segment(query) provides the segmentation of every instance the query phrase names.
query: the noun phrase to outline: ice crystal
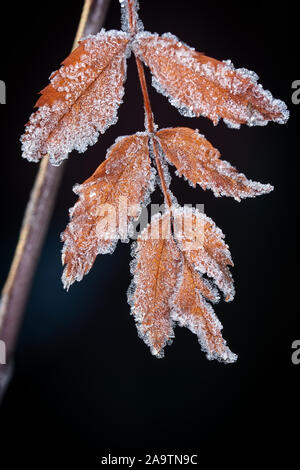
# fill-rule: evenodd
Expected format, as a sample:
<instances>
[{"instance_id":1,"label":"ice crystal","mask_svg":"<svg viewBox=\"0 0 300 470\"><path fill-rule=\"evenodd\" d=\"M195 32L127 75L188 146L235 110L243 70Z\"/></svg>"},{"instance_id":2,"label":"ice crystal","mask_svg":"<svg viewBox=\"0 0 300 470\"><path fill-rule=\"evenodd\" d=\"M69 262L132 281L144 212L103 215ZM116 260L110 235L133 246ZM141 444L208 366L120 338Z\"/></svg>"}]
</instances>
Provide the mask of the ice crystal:
<instances>
[{"instance_id":1,"label":"ice crystal","mask_svg":"<svg viewBox=\"0 0 300 470\"><path fill-rule=\"evenodd\" d=\"M197 52L192 48L179 41L176 37L168 33L161 35L142 32L136 36L134 44L134 51L145 63L149 67L154 78L153 84L158 91L169 98L171 104L177 107L185 116L192 117L201 115L207 117L217 124L221 116L230 127L239 127L243 122L250 126L257 125L264 125L270 120L280 123L285 123L289 115L285 104L281 101L273 98L270 92L263 89L261 85L256 83L258 78L256 74L244 68L235 70L230 62L226 61L221 62Z\"/></svg>"},{"instance_id":2,"label":"ice crystal","mask_svg":"<svg viewBox=\"0 0 300 470\"><path fill-rule=\"evenodd\" d=\"M163 357L163 349L166 344L170 344L174 335L173 328L173 323L170 315L171 311L170 298L173 295L180 269L181 258L175 242L172 237L164 237L162 233L163 229L161 213L152 218L152 222L148 226L142 233L138 239L133 254L136 258L132 268L134 275L133 280L128 292L128 300L131 307L131 313L134 317L136 322L139 335L150 348L151 352L158 357ZM160 238L153 238L153 232L161 232Z\"/></svg>"},{"instance_id":3,"label":"ice crystal","mask_svg":"<svg viewBox=\"0 0 300 470\"><path fill-rule=\"evenodd\" d=\"M38 161L47 154L52 165L59 165L73 149L83 152L97 141L99 135L117 121L117 109L122 101L126 71L126 61L132 50L136 58L145 110L145 131L118 138L108 151L105 160L85 182L73 188L79 199L70 211L70 221L62 235L63 284L67 289L75 280L80 281L91 268L98 254L112 253L118 241L128 242L134 235L134 226L147 204L157 181L162 191L167 208L163 213L154 215L133 246L131 269L133 280L128 292L128 299L139 334L157 357L162 357L164 347L172 341L176 324L187 327L195 334L208 358L228 363L234 362L238 356L231 352L221 334L222 327L211 305L220 299L219 291L223 293L226 301L231 301L235 293L232 276L229 267L233 265L230 253L222 232L210 218L196 209L180 206L170 190L171 177L168 170L168 163L175 166L177 175L182 176L193 186L200 185L204 190L211 189L215 196L229 196L238 201L273 191L273 186L249 180L226 161L221 160L219 151L196 130L183 127L160 129L155 125L143 72L143 61L152 72L152 83L185 117L206 116L216 124L222 119L229 127L239 128L241 124L264 125L271 121L285 124L289 115L285 104L262 88L255 73L243 68L235 69L230 60L220 61L201 54L169 33L161 36L144 31L138 16L138 0L120 0L122 15L122 31L101 31L96 35L85 38L63 63L61 68L50 76L50 84L42 90L36 105L39 109L32 115L21 139L23 156L31 161Z\"/></svg>"},{"instance_id":4,"label":"ice crystal","mask_svg":"<svg viewBox=\"0 0 300 470\"><path fill-rule=\"evenodd\" d=\"M239 202L241 198L252 197L267 193L273 190L273 186L252 181L247 179L244 174L238 173L236 169L227 162L220 159L220 154L198 131L187 128L169 128L157 131L157 136L167 161L175 166L177 175L181 176L183 175L194 188L197 183L205 190L208 188L212 190L215 196L231 196Z\"/></svg>"},{"instance_id":5,"label":"ice crystal","mask_svg":"<svg viewBox=\"0 0 300 470\"><path fill-rule=\"evenodd\" d=\"M75 280L80 281L84 275L89 271L98 254L112 253L118 240L128 241L128 234L131 229L132 221L137 220L144 204L148 200L150 193L154 188L154 182L155 176L150 166L150 161L148 145L148 137L146 133L138 133L134 135L118 138L114 145L108 150L106 160L102 163L91 177L82 184L74 186L74 192L79 195L79 200L70 211L71 220L62 236L62 240L65 242L62 255L62 260L66 265L63 276L63 284L68 288Z\"/></svg>"},{"instance_id":6,"label":"ice crystal","mask_svg":"<svg viewBox=\"0 0 300 470\"><path fill-rule=\"evenodd\" d=\"M202 349L206 353L208 360L216 359L221 362L230 363L236 361L237 355L231 352L221 334L222 326L215 313L212 307L205 299L198 287L199 279L197 279L197 273L193 272L187 262L184 262L181 275L179 279L179 284L172 303L171 317L179 326L186 327L197 336Z\"/></svg>"},{"instance_id":7,"label":"ice crystal","mask_svg":"<svg viewBox=\"0 0 300 470\"><path fill-rule=\"evenodd\" d=\"M50 84L42 91L42 95L36 104L40 108L32 115L21 140L22 144L23 157L31 161L37 161L48 153L52 164L59 165L74 148L81 153L85 152L88 145L94 145L97 141L99 133L104 133L106 129L117 121L117 110L122 100L124 92L123 85L126 73L126 51L129 38L125 32L111 31L107 32L103 30L95 36L90 36L80 43L79 47L68 57L59 70L52 75Z\"/></svg>"},{"instance_id":8,"label":"ice crystal","mask_svg":"<svg viewBox=\"0 0 300 470\"><path fill-rule=\"evenodd\" d=\"M172 342L174 335L174 328L177 323L188 328L197 335L202 349L206 352L208 359L216 359L227 363L236 361L237 356L230 351L221 335L222 326L216 316L212 307L204 298L216 303L219 299L217 292L213 285L203 278L201 273L196 270L190 258L180 245L189 241L186 235L175 230L174 238L169 229L171 214L168 210L164 215L158 214L152 218L151 224L147 226L139 237L132 253L134 258L131 268L134 277L128 292L128 300L131 307L131 312L135 319L139 335L150 348L152 354L158 357L162 357L164 347ZM221 237L215 226L209 228L205 227L205 248L207 252L211 249L210 256L216 256L219 272L206 268L206 272L213 272L214 279L217 285L223 287L220 278L226 278L225 270L228 254L226 245L222 244ZM172 213L175 219L183 217L187 226L191 218L199 217L198 213L191 209L173 208ZM213 252L214 247L211 243L213 237L208 232L217 231L221 249L225 252L222 264L219 252ZM204 215L205 224L211 222ZM153 237L153 233L159 233L160 237ZM208 261L212 264L212 258Z\"/></svg>"}]
</instances>

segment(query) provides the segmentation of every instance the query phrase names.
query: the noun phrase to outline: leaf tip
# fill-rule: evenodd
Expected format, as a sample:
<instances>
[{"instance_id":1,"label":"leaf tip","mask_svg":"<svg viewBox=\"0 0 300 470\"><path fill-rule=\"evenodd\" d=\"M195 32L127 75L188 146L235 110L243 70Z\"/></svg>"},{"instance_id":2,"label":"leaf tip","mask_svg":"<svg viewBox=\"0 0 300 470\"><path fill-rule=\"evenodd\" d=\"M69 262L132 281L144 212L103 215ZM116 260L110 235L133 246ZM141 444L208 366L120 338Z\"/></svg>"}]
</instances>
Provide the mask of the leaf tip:
<instances>
[{"instance_id":1,"label":"leaf tip","mask_svg":"<svg viewBox=\"0 0 300 470\"><path fill-rule=\"evenodd\" d=\"M226 364L234 363L237 361L238 357L238 355L234 353L227 347L226 348L223 354L218 358L219 362L222 362Z\"/></svg>"}]
</instances>

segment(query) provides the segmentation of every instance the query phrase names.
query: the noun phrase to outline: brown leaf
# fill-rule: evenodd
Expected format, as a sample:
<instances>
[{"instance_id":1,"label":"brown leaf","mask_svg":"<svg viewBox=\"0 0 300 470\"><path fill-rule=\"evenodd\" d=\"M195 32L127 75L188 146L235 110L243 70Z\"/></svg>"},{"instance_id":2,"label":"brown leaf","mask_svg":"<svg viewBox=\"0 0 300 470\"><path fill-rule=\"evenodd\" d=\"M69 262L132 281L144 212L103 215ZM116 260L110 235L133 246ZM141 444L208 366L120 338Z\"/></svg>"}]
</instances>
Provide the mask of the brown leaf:
<instances>
[{"instance_id":1,"label":"brown leaf","mask_svg":"<svg viewBox=\"0 0 300 470\"><path fill-rule=\"evenodd\" d=\"M269 192L273 190L273 186L252 181L247 179L245 175L240 173L226 161L221 160L219 151L212 146L196 129L180 128L174 128L162 129L156 133L161 145L164 154L169 163L175 165L178 175L183 176L194 186L198 184L205 190L208 188L212 190L215 196L233 196L238 202L242 198L253 197Z\"/></svg>"},{"instance_id":2,"label":"brown leaf","mask_svg":"<svg viewBox=\"0 0 300 470\"><path fill-rule=\"evenodd\" d=\"M170 301L174 293L181 264L181 256L174 240L170 233L169 226L169 217L166 213L163 217L160 216L152 218L152 222L142 233L138 238L135 252L134 254L136 258L132 270L134 277L132 284L129 290L128 298L131 306L131 312L136 321L139 335L151 349L152 354L162 358L163 354L163 349L165 345L170 343L174 335L172 321L170 315L171 310Z\"/></svg>"},{"instance_id":3,"label":"brown leaf","mask_svg":"<svg viewBox=\"0 0 300 470\"><path fill-rule=\"evenodd\" d=\"M183 267L183 271L181 275L181 282L177 292L173 301L173 305L171 318L181 326L186 327L198 336L199 342L208 359L216 359L220 361L228 363L235 362L237 358L235 354L231 352L221 334L222 325L217 318L211 305L206 302L199 291L199 274L185 261Z\"/></svg>"},{"instance_id":4,"label":"brown leaf","mask_svg":"<svg viewBox=\"0 0 300 470\"><path fill-rule=\"evenodd\" d=\"M212 283L203 277L195 260L193 253L205 264L208 258L209 241L202 252L198 246L192 246L192 233L196 233L200 226L195 223L198 215L192 210L188 208L184 209L178 207L166 212L163 216L159 215L152 218L151 222L138 238L136 246L133 254L135 258L132 267L134 278L128 293L128 299L131 306L131 312L135 318L139 334L149 347L154 355L162 358L164 346L170 343L174 335L173 329L176 321L181 326L185 326L197 335L202 348L207 353L208 359L216 359L226 362L235 362L236 356L228 348L221 334L222 326L216 317L212 307L204 298L216 303L220 298ZM211 243L212 256L218 261L219 276L214 270L213 276L216 283L220 288L225 287L219 282L220 276L225 278L222 264L227 261L228 251L221 241L220 245ZM204 230L210 230L207 226L209 219L204 216ZM174 235L171 230L170 220L174 219ZM204 269L202 273L213 274L209 269ZM222 260L219 251L223 249L223 256ZM191 231L190 223L194 224Z\"/></svg>"},{"instance_id":5,"label":"brown leaf","mask_svg":"<svg viewBox=\"0 0 300 470\"><path fill-rule=\"evenodd\" d=\"M286 106L282 101L274 99L269 91L265 91L257 82L258 78L256 74L245 69L234 69L230 61L221 62L196 51L178 40L175 36L168 33L161 36L154 34L143 32L137 35L134 44L134 51L150 69L154 77L153 83L157 90L169 98L171 103L178 108L184 115L192 117L201 115L207 117L217 124L221 116L230 127L238 127L242 124L255 125L263 125L270 121L285 123L289 115Z\"/></svg>"},{"instance_id":6,"label":"brown leaf","mask_svg":"<svg viewBox=\"0 0 300 470\"><path fill-rule=\"evenodd\" d=\"M229 249L224 240L224 235L211 219L198 211L188 207L178 208L173 212L174 222L174 233L181 251L183 251L188 262L195 270L212 278L217 287L224 293L226 302L232 300L235 292L232 277L228 267L233 265Z\"/></svg>"},{"instance_id":7,"label":"brown leaf","mask_svg":"<svg viewBox=\"0 0 300 470\"><path fill-rule=\"evenodd\" d=\"M79 195L79 200L70 211L71 220L61 237L64 242L62 259L65 266L63 277L64 287L68 288L75 280L80 281L93 265L97 254L112 253L118 240L128 241L128 234L132 220L136 220L139 216L142 205L154 187L154 173L151 169L148 145L148 137L146 133L137 133L135 135L119 138L113 146L108 150L106 159L98 168L93 175L82 184L75 187L74 192Z\"/></svg>"},{"instance_id":8,"label":"brown leaf","mask_svg":"<svg viewBox=\"0 0 300 470\"><path fill-rule=\"evenodd\" d=\"M51 75L51 83L41 91L41 96L35 105L40 108L30 117L25 133L21 138L22 144L23 157L31 161L39 161L44 155L49 154L51 163L58 166L74 148L81 153L85 151L88 145L95 144L100 133L104 133L107 128L117 120L117 109L121 102L124 91L123 85L126 69L126 52L129 36L123 32L111 31L107 32L103 30L95 36L91 36L80 42L79 46L73 51L63 63L62 67Z\"/></svg>"}]
</instances>

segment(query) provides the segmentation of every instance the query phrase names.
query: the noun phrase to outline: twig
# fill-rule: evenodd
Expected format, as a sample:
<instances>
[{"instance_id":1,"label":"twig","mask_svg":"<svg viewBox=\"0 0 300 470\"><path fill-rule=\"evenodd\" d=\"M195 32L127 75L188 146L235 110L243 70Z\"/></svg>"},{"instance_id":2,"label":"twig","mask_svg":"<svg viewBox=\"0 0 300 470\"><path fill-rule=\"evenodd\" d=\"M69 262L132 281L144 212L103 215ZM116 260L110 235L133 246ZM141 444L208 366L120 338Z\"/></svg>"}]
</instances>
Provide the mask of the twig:
<instances>
[{"instance_id":1,"label":"twig","mask_svg":"<svg viewBox=\"0 0 300 470\"><path fill-rule=\"evenodd\" d=\"M146 116L146 123L148 132L154 135L155 129L155 125L148 92L144 71L144 68L142 63L138 57L136 57L136 61L139 78L144 101L144 105ZM153 138L153 152L157 169L161 184L161 186L165 201L169 208L171 208L172 204L171 198L168 189L163 170L160 159L156 141Z\"/></svg>"},{"instance_id":2,"label":"twig","mask_svg":"<svg viewBox=\"0 0 300 470\"><path fill-rule=\"evenodd\" d=\"M145 124L148 132L151 134L155 134L155 124L148 91L144 70L144 67L140 59L136 55L135 57L140 84L143 97L146 120ZM161 182L161 186L165 201L169 208L171 208L172 204L171 198L168 189L163 170L160 159L156 141L153 138L153 151L156 165L159 177ZM130 31L132 35L136 34L136 29L137 27L135 19L134 10L134 5L132 0L128 0L128 9L129 23Z\"/></svg>"},{"instance_id":3,"label":"twig","mask_svg":"<svg viewBox=\"0 0 300 470\"><path fill-rule=\"evenodd\" d=\"M6 365L0 365L0 402L10 379L13 367L12 363L16 340L37 264L52 212L64 168L64 164L59 167L53 167L50 163L46 155L41 162L25 213L18 242L8 277L2 292L0 306L0 339L6 343ZM74 49L82 36L97 33L103 25L110 0L85 0L80 20L72 49Z\"/></svg>"}]
</instances>

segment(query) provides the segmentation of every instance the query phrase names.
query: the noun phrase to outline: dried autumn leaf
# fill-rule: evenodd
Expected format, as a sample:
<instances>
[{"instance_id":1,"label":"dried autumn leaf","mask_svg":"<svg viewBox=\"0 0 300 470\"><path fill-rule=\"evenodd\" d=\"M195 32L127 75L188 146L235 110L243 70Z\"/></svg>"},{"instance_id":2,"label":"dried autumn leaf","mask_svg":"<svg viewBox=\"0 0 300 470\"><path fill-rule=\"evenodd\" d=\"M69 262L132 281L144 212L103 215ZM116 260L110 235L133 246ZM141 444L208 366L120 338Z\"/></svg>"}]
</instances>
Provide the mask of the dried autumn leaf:
<instances>
[{"instance_id":1,"label":"dried autumn leaf","mask_svg":"<svg viewBox=\"0 0 300 470\"><path fill-rule=\"evenodd\" d=\"M219 299L219 295L211 282L205 279L197 269L195 261L191 253L196 251L197 258L203 256L203 264L207 261L207 244L202 252L197 244L198 216L193 210L178 208L166 212L163 216L159 215L154 217L151 222L138 238L133 254L135 258L132 267L134 278L128 294L131 311L136 321L139 334L155 355L162 358L164 346L170 343L174 335L173 328L176 321L181 326L185 326L198 336L202 349L206 352L209 359L217 359L224 362L232 362L236 361L236 355L231 352L221 334L222 326L216 317L212 307L204 298L216 303ZM216 251L212 254L220 263L220 257L218 250L223 249L228 254L223 245L211 244L211 249ZM220 276L224 276L222 263L218 265L219 276L214 272L214 280L219 287L224 287L218 280ZM210 229L206 226L210 220L204 216L202 226L205 232ZM170 228L170 220L174 216L174 236ZM195 246L190 243L196 240Z\"/></svg>"},{"instance_id":2,"label":"dried autumn leaf","mask_svg":"<svg viewBox=\"0 0 300 470\"><path fill-rule=\"evenodd\" d=\"M64 244L62 258L65 269L62 277L65 288L69 287L75 280L80 281L93 265L97 254L112 253L118 240L127 241L131 222L139 217L142 205L147 202L147 198L154 187L155 174L153 169L151 169L148 145L148 135L144 133L138 133L134 135L119 138L113 146L108 150L106 159L98 168L93 175L82 184L75 187L74 192L79 195L79 200L70 211L71 220L61 237Z\"/></svg>"},{"instance_id":3,"label":"dried autumn leaf","mask_svg":"<svg viewBox=\"0 0 300 470\"><path fill-rule=\"evenodd\" d=\"M220 361L228 363L235 362L238 357L226 346L226 342L223 338L221 332L222 326L220 322L217 318L211 305L207 303L201 293L202 284L198 273L185 261L183 267L180 285L172 302L173 306L171 314L172 320L177 322L181 326L186 327L198 336L199 342L203 351L206 352L208 359L216 359Z\"/></svg>"},{"instance_id":4,"label":"dried autumn leaf","mask_svg":"<svg viewBox=\"0 0 300 470\"><path fill-rule=\"evenodd\" d=\"M26 128L25 134L21 137L23 157L31 161L38 161L48 153L52 165L59 165L74 148L81 153L85 151L88 145L94 145L98 139L99 133L104 133L106 129L117 121L117 110L122 100L124 92L123 82L125 78L127 47L129 40L129 35L123 32L102 30L101 32L80 42L79 46L67 57L60 69L52 74L50 84L42 90L41 96L35 105L40 108L32 114Z\"/></svg>"},{"instance_id":5,"label":"dried autumn leaf","mask_svg":"<svg viewBox=\"0 0 300 470\"><path fill-rule=\"evenodd\" d=\"M205 190L208 188L212 190L215 196L232 196L239 202L241 198L252 197L267 193L273 190L273 186L252 181L247 179L245 175L240 173L226 161L221 160L219 151L212 146L197 130L186 128L166 128L158 131L156 134L159 139L163 152L167 160L176 167L178 176L184 176L194 187L197 183Z\"/></svg>"},{"instance_id":6,"label":"dried autumn leaf","mask_svg":"<svg viewBox=\"0 0 300 470\"><path fill-rule=\"evenodd\" d=\"M168 211L162 216L156 216L138 238L134 251L136 258L132 266L134 277L128 296L139 333L155 356L162 357L164 346L173 338L173 327L176 322L196 333L209 359L234 362L237 357L228 348L221 334L222 327L208 301L216 303L219 299L218 289L224 293L226 302L233 299L234 288L229 266L233 264L222 232L207 216L189 208L179 208L170 190L171 179L164 157L177 168L177 173L184 176L192 185L199 184L205 189L210 187L216 196L223 195L231 196L238 200L271 191L272 186L249 181L226 161L221 161L219 152L197 131L186 128L157 130L149 98L142 61L151 69L154 86L187 116L206 116L216 124L221 116L229 127L238 127L244 123L251 125L265 125L269 120L285 124L289 115L285 103L275 99L258 84L256 74L245 69L234 69L230 61L218 61L195 51L170 34L158 35L145 32L137 14L138 0L120 0L122 12L122 31L101 32L82 41L63 63L62 67L51 75L51 82L42 92L36 106L40 108L32 115L22 138L23 157L31 161L38 161L48 153L52 165L59 165L73 149L83 152L97 141L99 134L117 121L117 109L122 100L127 58L133 48L144 102L146 132L118 139L108 151L106 160L87 181L73 188L80 198L70 212L71 219L62 236L64 242L62 261L65 266L62 279L66 289L76 280L80 281L91 268L98 253L112 253L118 240L127 241L132 232L133 222L139 217L142 206L148 203L148 196L154 188L155 170L151 169L149 151L157 167L160 185Z\"/></svg>"},{"instance_id":7,"label":"dried autumn leaf","mask_svg":"<svg viewBox=\"0 0 300 470\"><path fill-rule=\"evenodd\" d=\"M170 343L174 335L172 321L170 315L171 309L170 304L170 300L175 290L181 265L181 256L174 240L169 231L169 214L162 216L153 217L151 223L142 233L138 238L134 254L135 260L132 269L134 277L128 293L128 299L131 306L131 312L136 321L139 335L150 348L152 354L162 358L163 354L163 349L165 345Z\"/></svg>"},{"instance_id":8,"label":"dried autumn leaf","mask_svg":"<svg viewBox=\"0 0 300 470\"><path fill-rule=\"evenodd\" d=\"M226 302L232 300L235 293L232 277L228 267L233 265L228 246L225 242L223 233L209 217L192 208L186 207L176 209L173 214L174 218L174 230L176 239L181 250L185 253L185 257L187 261L195 270L212 278L217 287L224 293ZM192 227L192 238L186 235L187 231L186 227Z\"/></svg>"},{"instance_id":9,"label":"dried autumn leaf","mask_svg":"<svg viewBox=\"0 0 300 470\"><path fill-rule=\"evenodd\" d=\"M264 125L269 121L274 121L281 124L287 121L289 114L285 104L281 101L273 98L270 92L263 89L261 85L257 83L258 78L255 73L243 68L235 70L230 61L221 62L196 51L178 40L175 36L168 33L161 36L142 31L136 37L134 43L134 51L149 68L154 77L153 84L159 92L168 97L172 105L176 106L183 115L192 117L201 115L207 117L217 124L221 116L230 127L238 127L242 124L255 125Z\"/></svg>"}]
</instances>

